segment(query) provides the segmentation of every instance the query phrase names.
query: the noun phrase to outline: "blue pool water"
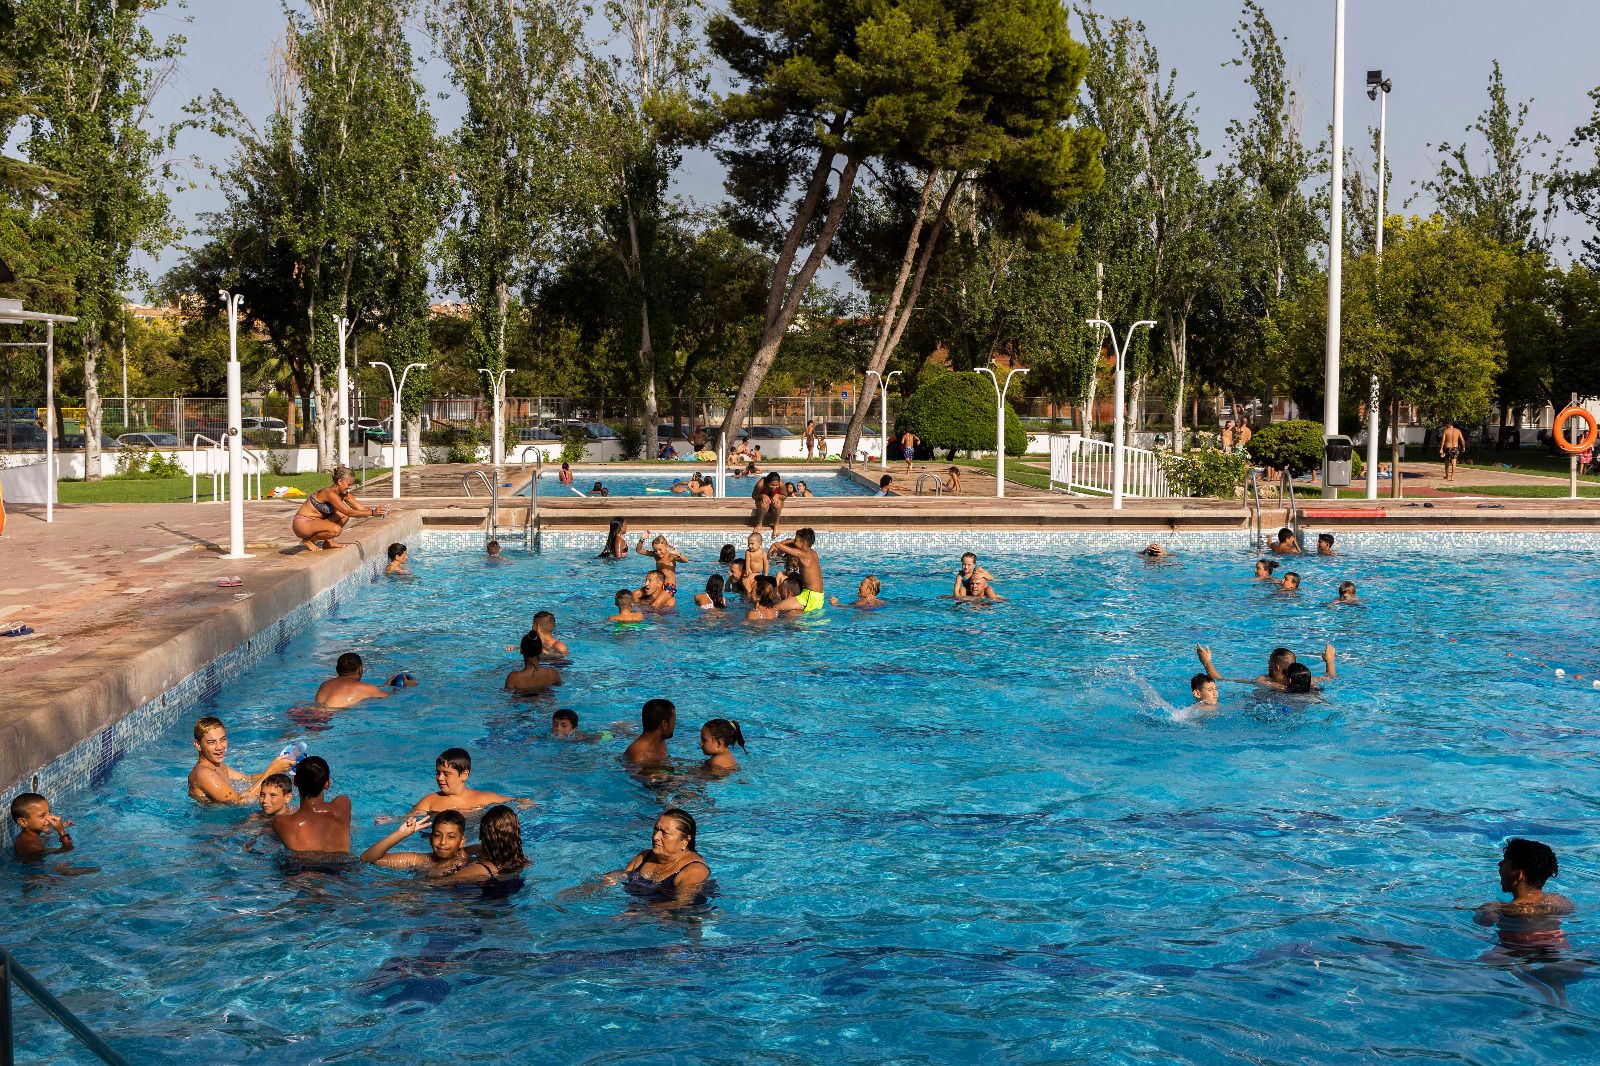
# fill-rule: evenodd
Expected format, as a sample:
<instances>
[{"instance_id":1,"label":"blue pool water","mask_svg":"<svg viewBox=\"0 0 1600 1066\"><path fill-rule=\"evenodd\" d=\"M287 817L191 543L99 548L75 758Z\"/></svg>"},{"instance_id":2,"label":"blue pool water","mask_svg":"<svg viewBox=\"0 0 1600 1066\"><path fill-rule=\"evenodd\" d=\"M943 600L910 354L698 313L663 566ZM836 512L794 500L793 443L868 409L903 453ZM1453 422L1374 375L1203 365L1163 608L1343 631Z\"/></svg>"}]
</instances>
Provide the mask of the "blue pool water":
<instances>
[{"instance_id":1,"label":"blue pool water","mask_svg":"<svg viewBox=\"0 0 1600 1066\"><path fill-rule=\"evenodd\" d=\"M693 473L699 472L710 478L714 477L715 470L686 463L684 470L658 474L614 474L601 471L576 471L573 487L561 486L556 473L548 472L541 478L540 497L551 498L574 494L572 488L585 495L589 494L595 481L599 481L615 496L671 496L670 488L677 481L687 481ZM804 480L816 497L869 496L872 492L852 478L837 474L779 470L786 483ZM728 496L748 497L754 486L754 478L736 478L729 474L727 481Z\"/></svg>"},{"instance_id":2,"label":"blue pool water","mask_svg":"<svg viewBox=\"0 0 1600 1066\"><path fill-rule=\"evenodd\" d=\"M375 582L117 768L98 790L57 803L77 824L78 851L34 873L5 865L6 946L133 1061L292 1063L712 1062L1358 1063L1407 1058L1506 1063L1595 1061L1600 1041L1600 981L1576 980L1562 1008L1481 957L1495 942L1464 908L1495 897L1499 843L1517 833L1553 844L1563 865L1551 887L1577 899L1570 958L1595 958L1600 821L1600 652L1592 638L1600 541L1349 537L1349 557L1295 562L1306 588L1280 596L1251 581L1238 538L1174 538L1178 563L1145 564L1130 537L837 535L821 538L830 588L846 599L863 573L880 575L890 607L759 627L693 610L625 631L604 623L614 589L640 581L644 560L595 561L599 535L546 541L544 553L489 568L475 538L424 537L412 555L417 582ZM233 764L255 769L289 738L306 736L356 808L358 850L430 787L434 755L455 743L474 752L473 784L535 799L523 818L528 884L509 900L428 887L391 872L296 870L236 811L199 810L184 797L191 720L215 712L230 723ZM616 765L624 739L581 745L546 740L550 710L574 707L587 730L628 718L654 695L677 701L679 765L695 765L698 725L716 715L740 719L750 744L734 777L646 787ZM672 915L641 910L618 890L570 892L633 855L666 802L692 810L718 889L706 907ZM1339 647L1339 676L1322 703L1288 708L1229 685L1220 717L1201 724L1176 722L1203 641L1228 675L1253 675L1279 642L1310 660L1326 639ZM342 711L315 734L289 714L346 649L366 655L374 676L407 667L425 680L403 696ZM513 643L537 608L553 609L575 660L556 699L509 697L499 689ZM979 609L942 599L963 546L977 548L1009 601ZM21 1061L78 1061L64 1037L19 1006ZM723 537L682 537L681 595L700 585ZM1325 608L1345 577L1358 582L1366 607Z\"/></svg>"}]
</instances>

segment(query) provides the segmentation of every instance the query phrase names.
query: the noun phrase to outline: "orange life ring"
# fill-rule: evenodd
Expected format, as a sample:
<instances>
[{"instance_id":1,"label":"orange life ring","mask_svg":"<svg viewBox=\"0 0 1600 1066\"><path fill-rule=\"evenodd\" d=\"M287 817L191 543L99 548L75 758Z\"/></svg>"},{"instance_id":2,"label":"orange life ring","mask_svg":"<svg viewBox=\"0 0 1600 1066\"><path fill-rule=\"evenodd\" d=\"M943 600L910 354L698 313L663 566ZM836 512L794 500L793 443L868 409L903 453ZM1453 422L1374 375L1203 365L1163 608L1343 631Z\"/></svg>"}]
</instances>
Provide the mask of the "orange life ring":
<instances>
[{"instance_id":1,"label":"orange life ring","mask_svg":"<svg viewBox=\"0 0 1600 1066\"><path fill-rule=\"evenodd\" d=\"M1579 453L1590 449L1600 435L1600 428L1594 415L1582 407L1571 405L1557 415L1554 424L1553 431L1556 444L1564 451L1570 453ZM1568 442L1563 432L1566 420L1575 417L1580 419L1586 424L1586 432L1580 440L1573 442Z\"/></svg>"}]
</instances>

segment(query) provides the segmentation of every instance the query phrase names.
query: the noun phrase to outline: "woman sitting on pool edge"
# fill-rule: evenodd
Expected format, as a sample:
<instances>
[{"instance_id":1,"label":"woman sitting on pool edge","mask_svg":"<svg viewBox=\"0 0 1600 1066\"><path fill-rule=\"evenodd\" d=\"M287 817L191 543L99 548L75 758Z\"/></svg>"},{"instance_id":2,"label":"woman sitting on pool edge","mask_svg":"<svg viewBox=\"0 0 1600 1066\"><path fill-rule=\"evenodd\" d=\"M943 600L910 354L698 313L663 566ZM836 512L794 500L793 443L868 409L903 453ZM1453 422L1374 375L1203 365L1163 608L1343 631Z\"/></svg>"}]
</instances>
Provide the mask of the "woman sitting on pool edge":
<instances>
[{"instance_id":1,"label":"woman sitting on pool edge","mask_svg":"<svg viewBox=\"0 0 1600 1066\"><path fill-rule=\"evenodd\" d=\"M694 903L710 876L709 866L695 850L697 827L693 817L679 808L670 808L657 817L652 834L651 847L636 854L622 870L607 874L601 881L608 885L623 883L630 894L658 901L683 905Z\"/></svg>"},{"instance_id":2,"label":"woman sitting on pool edge","mask_svg":"<svg viewBox=\"0 0 1600 1066\"><path fill-rule=\"evenodd\" d=\"M291 524L292 531L308 551L346 547L333 542L343 531L351 517L385 516L387 509L381 505L370 509L349 498L355 482L353 473L347 466L339 465L332 471L332 484L309 495L294 515Z\"/></svg>"}]
</instances>

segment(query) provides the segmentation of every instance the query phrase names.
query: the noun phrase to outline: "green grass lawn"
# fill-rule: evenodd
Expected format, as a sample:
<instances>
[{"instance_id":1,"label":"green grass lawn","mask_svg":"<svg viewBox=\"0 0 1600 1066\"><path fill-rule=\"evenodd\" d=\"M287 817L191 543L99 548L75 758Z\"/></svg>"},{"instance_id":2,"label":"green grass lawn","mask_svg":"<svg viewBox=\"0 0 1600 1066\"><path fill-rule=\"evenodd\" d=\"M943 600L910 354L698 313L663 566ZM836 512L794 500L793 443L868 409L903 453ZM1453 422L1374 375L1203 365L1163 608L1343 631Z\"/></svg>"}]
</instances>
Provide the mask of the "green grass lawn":
<instances>
[{"instance_id":1,"label":"green grass lawn","mask_svg":"<svg viewBox=\"0 0 1600 1066\"><path fill-rule=\"evenodd\" d=\"M1026 460L1008 456L1006 464L1006 481L1041 490L1049 490L1048 466L1041 468L1032 464ZM967 458L958 460L954 465L983 471L991 475L995 473L995 460L990 458ZM895 468L898 461L890 460L890 472L899 475ZM899 469L903 471L903 462L898 462Z\"/></svg>"},{"instance_id":2,"label":"green grass lawn","mask_svg":"<svg viewBox=\"0 0 1600 1066\"><path fill-rule=\"evenodd\" d=\"M1557 484L1545 485L1504 485L1441 487L1441 491L1470 495L1522 498L1568 498L1569 490L1566 484ZM1579 497L1590 498L1600 497L1600 486L1589 484L1579 484Z\"/></svg>"},{"instance_id":3,"label":"green grass lawn","mask_svg":"<svg viewBox=\"0 0 1600 1066\"><path fill-rule=\"evenodd\" d=\"M111 477L94 483L64 480L59 483L59 499L62 504L112 503L159 503L188 502L191 498L191 481L190 477L151 479ZM263 493L270 493L274 486L284 485L298 488L308 493L327 486L330 479L325 471L295 475L262 474ZM200 500L210 500L211 477L205 476L199 480ZM387 470L373 469L367 471L368 480ZM360 484L358 471L358 493Z\"/></svg>"},{"instance_id":4,"label":"green grass lawn","mask_svg":"<svg viewBox=\"0 0 1600 1066\"><path fill-rule=\"evenodd\" d=\"M1570 462L1566 455L1557 456L1548 454L1542 447L1504 450L1481 448L1469 448L1468 455L1472 462L1462 461L1457 464L1460 469L1510 470L1528 474L1566 478L1569 474ZM1427 463L1442 467L1442 460L1437 454L1437 448L1425 450L1409 446L1405 463ZM1600 483L1600 473L1580 474L1580 481Z\"/></svg>"}]
</instances>

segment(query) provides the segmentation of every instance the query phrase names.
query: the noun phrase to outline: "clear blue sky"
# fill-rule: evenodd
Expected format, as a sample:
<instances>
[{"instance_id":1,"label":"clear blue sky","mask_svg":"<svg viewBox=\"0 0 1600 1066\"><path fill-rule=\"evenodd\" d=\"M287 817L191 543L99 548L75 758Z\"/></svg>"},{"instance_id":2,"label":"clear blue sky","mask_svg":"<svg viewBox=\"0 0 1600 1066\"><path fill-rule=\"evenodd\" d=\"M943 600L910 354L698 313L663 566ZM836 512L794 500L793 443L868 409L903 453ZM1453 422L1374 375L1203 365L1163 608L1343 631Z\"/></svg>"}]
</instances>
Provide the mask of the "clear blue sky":
<instances>
[{"instance_id":1,"label":"clear blue sky","mask_svg":"<svg viewBox=\"0 0 1600 1066\"><path fill-rule=\"evenodd\" d=\"M1592 0L1535 0L1514 5L1498 0L1347 0L1346 144L1355 147L1364 165L1373 165L1365 130L1377 122L1377 105L1365 99L1364 73L1379 67L1395 82L1389 108L1388 149L1395 209L1434 168L1436 156L1426 145L1444 140L1457 141L1486 102L1485 87L1493 59L1500 59L1510 95L1520 100L1532 99L1528 127L1546 133L1559 149L1591 110L1587 92L1600 84L1600 66L1593 57L1594 42L1600 39L1600 4ZM156 16L188 36L188 53L156 102L157 120L177 121L184 102L217 89L236 100L254 120L267 115L271 100L267 85L268 54L282 31L282 9L271 0L190 0L187 12L166 11ZM1142 18L1166 65L1195 96L1203 139L1216 157L1224 154L1224 125L1250 105L1242 69L1225 65L1238 51L1231 32L1241 9L1233 0L1097 0L1100 12ZM1331 121L1334 0L1265 0L1265 7L1281 37L1299 85L1308 139L1319 140ZM708 204L721 198L721 176L714 160L702 152L688 159L678 191ZM182 168L199 187L175 190L175 210L185 224L220 201L202 166ZM180 143L180 155L210 163L223 161L232 148L207 134L190 133ZM434 94L449 90L443 72L429 56L420 29L416 34L424 84ZM448 129L458 112L450 101L431 102L441 129ZM176 261L179 251L171 248L150 266L156 274ZM1571 218L1558 221L1556 232L1573 237L1579 229ZM1423 196L1410 209L1426 211L1430 202Z\"/></svg>"}]
</instances>

